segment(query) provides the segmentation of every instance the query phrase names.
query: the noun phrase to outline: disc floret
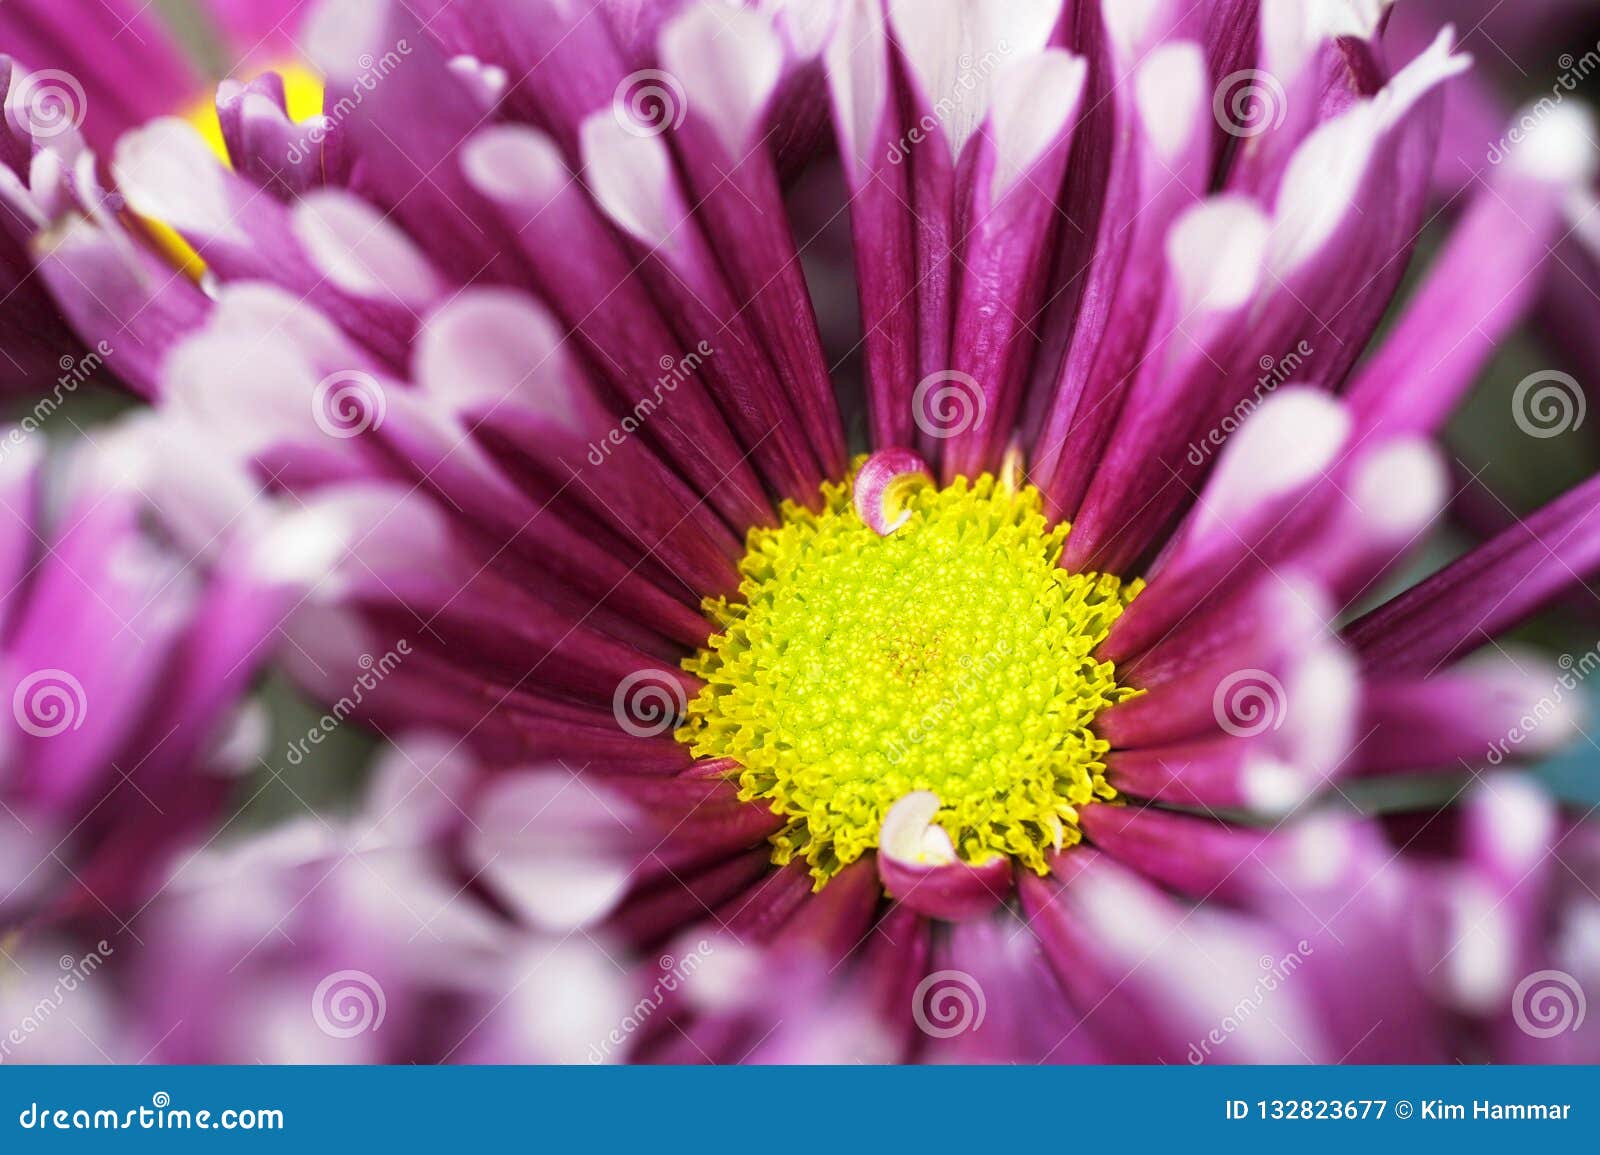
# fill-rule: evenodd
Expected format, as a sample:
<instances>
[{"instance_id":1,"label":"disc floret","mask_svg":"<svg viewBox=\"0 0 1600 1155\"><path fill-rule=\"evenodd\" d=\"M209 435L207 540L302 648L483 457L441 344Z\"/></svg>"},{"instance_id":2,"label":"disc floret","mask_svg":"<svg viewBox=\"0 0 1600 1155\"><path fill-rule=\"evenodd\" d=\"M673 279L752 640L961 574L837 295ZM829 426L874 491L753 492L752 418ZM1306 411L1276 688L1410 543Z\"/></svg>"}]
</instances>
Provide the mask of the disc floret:
<instances>
[{"instance_id":1,"label":"disc floret","mask_svg":"<svg viewBox=\"0 0 1600 1155\"><path fill-rule=\"evenodd\" d=\"M819 512L785 503L780 526L751 531L739 596L706 603L720 631L685 667L705 682L677 736L699 757L734 759L742 799L765 802L788 821L772 838L776 863L802 857L819 885L873 847L888 808L910 791L931 790L942 803L937 818L964 861L976 865L1005 854L1042 873L1047 852L1078 842L1078 807L1116 797L1104 774L1107 744L1091 728L1098 711L1136 692L1118 683L1113 665L1091 654L1142 584L1107 574L1067 572L1057 565L1069 527L1047 524L1036 489L1005 484L987 474L940 488L924 483L901 495L905 515L886 536L872 530L852 506L850 483L825 486Z\"/></svg>"}]
</instances>

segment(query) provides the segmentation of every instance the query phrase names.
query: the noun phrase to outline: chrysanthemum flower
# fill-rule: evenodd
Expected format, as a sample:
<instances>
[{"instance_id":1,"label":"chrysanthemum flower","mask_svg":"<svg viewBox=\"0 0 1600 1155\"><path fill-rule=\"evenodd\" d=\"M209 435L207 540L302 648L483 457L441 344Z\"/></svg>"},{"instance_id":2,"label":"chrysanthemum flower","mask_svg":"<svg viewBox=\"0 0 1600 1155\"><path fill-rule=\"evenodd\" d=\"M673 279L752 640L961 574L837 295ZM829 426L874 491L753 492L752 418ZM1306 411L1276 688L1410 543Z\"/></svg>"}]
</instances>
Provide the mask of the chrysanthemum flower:
<instances>
[{"instance_id":1,"label":"chrysanthemum flower","mask_svg":"<svg viewBox=\"0 0 1600 1155\"><path fill-rule=\"evenodd\" d=\"M0 391L37 393L54 381L56 398L82 383L57 368L98 347L94 337L81 346L60 310L89 309L72 315L78 334L116 330L131 338L123 343L120 374L129 387L144 391L151 367L139 364L130 330L119 323L138 309L107 284L163 299L141 303L171 315L131 326L157 340L193 320L191 295L171 283L171 268L142 261L133 245L80 247L90 230L55 233L48 226L84 213L116 237L115 200L106 205L84 146L107 150L123 132L162 114L187 112L211 140L222 141L213 95L235 108L245 93L241 81L266 70L271 76L261 81L300 116L313 115L320 104L320 84L299 64L288 36L309 0L205 0L190 17L182 34L206 43L206 63L196 66L156 9L132 0L110 0L93 4L8 4L0 12L0 91L5 94L4 125L0 127L0 352ZM142 226L185 265L190 258L157 221ZM225 63L240 71L217 88ZM51 292L63 277L78 291ZM60 244L66 249L56 260L42 252Z\"/></svg>"},{"instance_id":2,"label":"chrysanthemum flower","mask_svg":"<svg viewBox=\"0 0 1600 1155\"><path fill-rule=\"evenodd\" d=\"M341 541L316 509L281 512L270 502L252 501L250 516L224 522L182 496L194 487L173 477L195 462L155 464L160 439L137 423L77 448L51 477L42 434L23 425L0 430L0 561L0 696L5 704L0 746L0 948L14 930L82 917L119 930L164 878L175 851L209 834L232 787L235 769L253 764L253 717L239 701L268 656L279 621L340 555ZM209 473L206 482L214 494L227 490L228 474Z\"/></svg>"},{"instance_id":3,"label":"chrysanthemum flower","mask_svg":"<svg viewBox=\"0 0 1600 1155\"><path fill-rule=\"evenodd\" d=\"M617 1051L641 1059L937 1058L1216 1061L1440 1058L1448 1041L1413 1030L1431 995L1392 954L1410 913L1381 830L1356 818L1306 814L1365 777L1479 761L1512 728L1547 674L1528 665L1454 665L1600 565L1599 482L1589 482L1424 581L1382 597L1451 494L1432 436L1527 304L1545 248L1570 226L1594 157L1587 118L1566 108L1499 168L1377 344L1426 216L1445 85L1468 66L1446 30L1410 63L1391 69L1370 6L1031 2L583 5L504 0L429 6L426 25L389 0L329 0L301 41L327 86L321 119L296 124L270 81L220 100L226 164L183 119L161 119L120 139L108 169L123 210L102 221L80 199L44 197L32 246L44 265L175 231L205 270L170 290L121 256L100 313L62 276L50 281L68 317L96 316L156 356L147 380L167 413L298 498L356 480L414 488L402 514L373 510L372 532L409 563L294 626L304 680L337 699L355 656L403 636L414 651L359 707L385 729L428 725L473 746L486 764L453 848L496 915L546 929L592 923L641 959L703 933L712 966L671 986ZM836 380L818 327L784 190L830 122L860 295L862 381ZM548 760L608 805L571 822L563 855L518 853L552 799L540 776L496 771ZM677 952L641 969L652 991L681 978ZM1537 425L1563 397L1541 387L1517 422ZM1565 736L1551 722L1518 755ZM1236 1015L1266 985L1262 1016Z\"/></svg>"},{"instance_id":4,"label":"chrysanthemum flower","mask_svg":"<svg viewBox=\"0 0 1600 1155\"><path fill-rule=\"evenodd\" d=\"M1463 802L1435 824L1396 818L1392 842L1404 848L1397 866L1415 900L1406 948L1439 1010L1429 1030L1447 1042L1440 1053L1521 1063L1592 1063L1600 1053L1600 1028L1586 1012L1587 997L1600 981L1600 904L1595 885L1600 878L1600 848L1596 826L1564 813L1530 781L1500 774L1478 782Z\"/></svg>"},{"instance_id":5,"label":"chrysanthemum flower","mask_svg":"<svg viewBox=\"0 0 1600 1155\"><path fill-rule=\"evenodd\" d=\"M176 1062L413 1062L418 1061L585 1062L589 1047L628 1012L627 977L587 943L520 928L468 895L439 848L441 838L463 823L459 801L472 782L471 762L447 740L413 740L380 755L365 802L351 816L308 814L263 836L210 849L185 861L136 927L143 943L118 973L124 1009L109 1036L143 1041L152 1058ZM549 849L551 821L524 831L524 852Z\"/></svg>"}]
</instances>

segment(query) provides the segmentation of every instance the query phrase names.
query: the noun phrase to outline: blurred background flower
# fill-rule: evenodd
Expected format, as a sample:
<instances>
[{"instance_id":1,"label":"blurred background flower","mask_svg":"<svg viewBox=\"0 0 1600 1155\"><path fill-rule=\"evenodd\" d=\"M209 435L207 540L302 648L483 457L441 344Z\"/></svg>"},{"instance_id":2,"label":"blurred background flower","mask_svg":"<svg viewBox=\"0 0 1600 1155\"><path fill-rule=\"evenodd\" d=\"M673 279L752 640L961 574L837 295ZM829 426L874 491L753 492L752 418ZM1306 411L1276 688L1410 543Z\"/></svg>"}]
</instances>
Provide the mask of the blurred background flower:
<instances>
[{"instance_id":1,"label":"blurred background flower","mask_svg":"<svg viewBox=\"0 0 1600 1155\"><path fill-rule=\"evenodd\" d=\"M18 725L0 750L0 1034L6 1061L1594 1061L1600 1039L1584 1008L1600 977L1600 882L1589 676L1600 662L1592 404L1596 153L1587 86L1600 52L1585 6L1551 2L1540 21L1458 6L1044 3L545 3L535 0L169 5L14 1L0 9L7 130L0 142L0 370L18 422L1 465L10 556L0 661ZM1046 742L1043 778L1007 777L1031 741Z\"/></svg>"}]
</instances>

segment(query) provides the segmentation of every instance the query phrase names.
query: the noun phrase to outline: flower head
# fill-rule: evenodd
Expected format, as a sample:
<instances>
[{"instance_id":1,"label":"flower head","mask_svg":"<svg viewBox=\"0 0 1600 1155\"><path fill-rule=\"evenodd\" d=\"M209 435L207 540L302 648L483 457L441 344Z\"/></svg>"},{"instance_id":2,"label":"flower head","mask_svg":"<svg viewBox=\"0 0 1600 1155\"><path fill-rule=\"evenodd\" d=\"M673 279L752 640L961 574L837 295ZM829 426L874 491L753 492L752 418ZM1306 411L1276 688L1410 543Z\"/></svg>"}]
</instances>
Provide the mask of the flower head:
<instances>
[{"instance_id":1,"label":"flower head","mask_svg":"<svg viewBox=\"0 0 1600 1155\"><path fill-rule=\"evenodd\" d=\"M424 860L469 864L473 883L444 905L492 941L590 928L659 998L614 1053L644 1059L940 1058L1276 1061L1443 1057L1450 1042L1411 1030L1437 992L1391 957L1417 874L1395 865L1386 829L1321 805L1377 775L1457 766L1518 711L1532 681L1456 662L1600 567L1600 482L1589 481L1424 580L1388 593L1453 494L1434 435L1529 301L1528 282L1595 170L1588 118L1564 114L1475 191L1459 225L1380 337L1427 214L1446 85L1470 66L1447 28L1410 62L1390 67L1379 6L855 0L819 5L466 3L425 24L391 0L326 0L299 41L326 88L320 118L297 122L275 80L218 90L222 158L193 124L170 114L120 136L102 189L92 160L64 179L72 148L33 140L19 239L77 330L139 348L126 373L178 437L200 438L271 491L342 510L360 560L290 620L288 661L309 690L337 701L355 660L404 635L415 653L349 709L386 733L428 727L474 755L452 795L460 815L422 841ZM828 212L848 229L861 327L856 349L831 349L815 305L830 272L802 261L829 241L797 232L803 201L831 190ZM378 974L335 932L311 969ZM438 990L405 949L385 990ZM1223 1030L1230 1009L1266 990L1273 1013ZM566 819L552 838L531 834L551 807ZM414 1053L442 1055L413 1019ZM680 976L686 942L707 967Z\"/></svg>"}]
</instances>

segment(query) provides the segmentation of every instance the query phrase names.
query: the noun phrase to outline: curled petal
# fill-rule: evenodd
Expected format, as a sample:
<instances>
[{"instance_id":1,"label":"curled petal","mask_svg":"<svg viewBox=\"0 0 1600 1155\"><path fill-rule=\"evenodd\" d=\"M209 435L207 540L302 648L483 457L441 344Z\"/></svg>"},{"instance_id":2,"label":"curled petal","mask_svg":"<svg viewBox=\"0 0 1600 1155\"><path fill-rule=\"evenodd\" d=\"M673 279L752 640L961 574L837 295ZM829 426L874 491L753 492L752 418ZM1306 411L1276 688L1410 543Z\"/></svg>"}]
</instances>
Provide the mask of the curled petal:
<instances>
[{"instance_id":1,"label":"curled petal","mask_svg":"<svg viewBox=\"0 0 1600 1155\"><path fill-rule=\"evenodd\" d=\"M913 488L932 483L932 476L925 462L916 453L903 449L886 449L873 454L856 473L853 491L854 508L864 523L881 536L888 536L904 525L911 515L905 499Z\"/></svg>"},{"instance_id":2,"label":"curled petal","mask_svg":"<svg viewBox=\"0 0 1600 1155\"><path fill-rule=\"evenodd\" d=\"M884 818L879 837L878 872L885 889L903 904L923 915L954 921L966 921L987 915L1006 899L1013 885L1010 859L1002 855L975 867L960 860L946 831L932 822L941 804L937 796L929 791L912 791L895 803Z\"/></svg>"}]
</instances>

